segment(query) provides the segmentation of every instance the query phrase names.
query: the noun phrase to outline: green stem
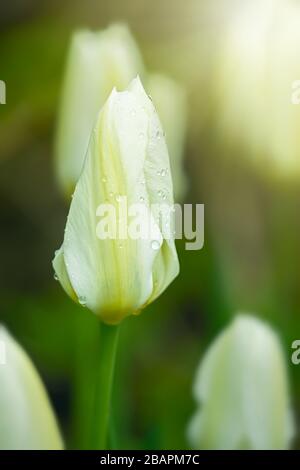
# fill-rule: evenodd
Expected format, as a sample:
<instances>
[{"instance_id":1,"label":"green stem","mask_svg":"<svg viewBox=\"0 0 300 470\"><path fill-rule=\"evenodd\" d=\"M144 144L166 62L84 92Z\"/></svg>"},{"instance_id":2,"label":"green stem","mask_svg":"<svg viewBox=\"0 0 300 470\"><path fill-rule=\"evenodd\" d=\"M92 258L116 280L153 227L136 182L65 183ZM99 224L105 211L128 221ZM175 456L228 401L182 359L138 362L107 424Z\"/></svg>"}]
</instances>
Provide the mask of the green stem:
<instances>
[{"instance_id":1,"label":"green stem","mask_svg":"<svg viewBox=\"0 0 300 470\"><path fill-rule=\"evenodd\" d=\"M109 427L110 409L111 396L117 347L119 328L118 326L110 326L100 323L99 351L98 356L98 368L95 379L96 383L95 389L94 408L94 413L92 419L92 449L104 450L107 449L108 431Z\"/></svg>"}]
</instances>

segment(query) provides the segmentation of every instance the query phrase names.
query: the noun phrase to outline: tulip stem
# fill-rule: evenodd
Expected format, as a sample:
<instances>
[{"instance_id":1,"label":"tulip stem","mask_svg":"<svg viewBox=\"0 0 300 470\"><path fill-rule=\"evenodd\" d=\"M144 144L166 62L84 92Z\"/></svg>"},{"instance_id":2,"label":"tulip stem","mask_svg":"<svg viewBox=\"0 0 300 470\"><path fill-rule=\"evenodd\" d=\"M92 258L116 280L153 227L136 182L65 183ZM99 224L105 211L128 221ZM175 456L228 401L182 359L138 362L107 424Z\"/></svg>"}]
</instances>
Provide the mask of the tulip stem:
<instances>
[{"instance_id":1,"label":"tulip stem","mask_svg":"<svg viewBox=\"0 0 300 470\"><path fill-rule=\"evenodd\" d=\"M100 325L100 332L98 350L98 370L96 370L95 385L94 412L92 419L92 449L103 450L107 449L108 434L109 426L111 396L113 381L115 362L119 332L119 326L114 326L106 325L101 322Z\"/></svg>"}]
</instances>

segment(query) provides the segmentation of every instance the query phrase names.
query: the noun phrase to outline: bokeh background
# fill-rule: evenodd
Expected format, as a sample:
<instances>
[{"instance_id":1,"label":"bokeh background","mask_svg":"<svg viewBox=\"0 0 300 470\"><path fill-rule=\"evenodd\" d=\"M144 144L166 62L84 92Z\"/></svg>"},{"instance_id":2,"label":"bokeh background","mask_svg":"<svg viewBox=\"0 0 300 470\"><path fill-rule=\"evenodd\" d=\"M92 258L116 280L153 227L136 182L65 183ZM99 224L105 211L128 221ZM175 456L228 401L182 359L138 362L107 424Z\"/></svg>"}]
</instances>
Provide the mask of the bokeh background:
<instances>
[{"instance_id":1,"label":"bokeh background","mask_svg":"<svg viewBox=\"0 0 300 470\"><path fill-rule=\"evenodd\" d=\"M291 342L300 337L300 263L299 232L300 174L296 163L290 175L283 166L273 175L272 150L266 163L252 163L265 159L268 141L276 137L269 131L276 119L278 135L287 126L286 109L273 107L262 109L252 88L257 82L249 80L244 88L239 71L249 63L249 75L255 74L255 66L247 56L232 72L244 91L237 96L250 137L258 125L266 144L266 150L254 150L226 133L222 96L226 93L219 65L224 51L224 29L243 0L126 0L63 0L13 0L0 3L0 79L5 81L7 88L6 105L0 105L0 202L1 208L0 319L30 354L47 387L69 448L85 448L92 387L92 372L96 358L94 338L98 323L91 313L73 303L54 280L51 262L54 252L61 244L68 206L59 192L55 176L53 146L65 60L71 34L77 28L101 29L116 21L126 22L137 40L148 69L165 73L177 80L186 88L188 103L188 121L184 157L184 170L189 181L185 202L205 203L205 247L200 251L185 251L183 242L178 243L181 274L159 300L153 304L138 318L129 318L122 325L113 402L113 418L116 431L115 445L120 448L187 448L186 425L195 409L192 393L193 379L199 360L212 340L238 311L250 312L268 321L280 334L289 374L293 410L297 420L300 409L300 368L291 363ZM293 108L290 100L291 83L300 78L300 54L286 54L282 51L282 67L287 71L288 61L294 60L291 73L284 76L287 109ZM285 143L296 146L300 107L293 109L294 139ZM276 86L272 81L278 70L270 60L267 79L276 98ZM236 125L234 103L226 118ZM290 43L300 51L300 42L296 38ZM300 446L298 433L293 446ZM254 18L260 16L258 2ZM300 28L300 8L296 20ZM270 56L279 52L270 48Z\"/></svg>"}]
</instances>

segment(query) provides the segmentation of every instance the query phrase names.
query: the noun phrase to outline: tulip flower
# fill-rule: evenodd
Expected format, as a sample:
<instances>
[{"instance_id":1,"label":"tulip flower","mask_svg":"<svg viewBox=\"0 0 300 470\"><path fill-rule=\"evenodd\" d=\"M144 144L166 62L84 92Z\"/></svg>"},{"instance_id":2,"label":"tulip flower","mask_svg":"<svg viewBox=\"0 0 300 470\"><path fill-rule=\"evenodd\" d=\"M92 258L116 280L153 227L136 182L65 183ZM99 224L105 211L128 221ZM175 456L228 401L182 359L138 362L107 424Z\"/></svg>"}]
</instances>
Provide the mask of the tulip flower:
<instances>
[{"instance_id":1,"label":"tulip flower","mask_svg":"<svg viewBox=\"0 0 300 470\"><path fill-rule=\"evenodd\" d=\"M186 131L187 111L185 90L175 81L165 75L157 74L150 74L147 83L147 90L152 98L159 115L166 134L166 139L170 156L170 162L173 180L175 200L179 201L184 197L187 186L186 176L183 170L183 161L184 144Z\"/></svg>"},{"instance_id":2,"label":"tulip flower","mask_svg":"<svg viewBox=\"0 0 300 470\"><path fill-rule=\"evenodd\" d=\"M25 352L19 345L10 335L4 327L0 327L1 358L0 365L0 448L7 450L27 450L31 449L40 450L50 450L55 449L59 450L63 448L63 444L51 406L44 387L38 374L31 361Z\"/></svg>"},{"instance_id":3,"label":"tulip flower","mask_svg":"<svg viewBox=\"0 0 300 470\"><path fill-rule=\"evenodd\" d=\"M57 279L70 297L96 314L102 320L99 356L100 360L96 386L95 409L93 417L92 446L96 448L106 448L110 398L117 339L117 326L127 315L136 315L160 295L178 274L179 266L174 239L170 234L170 227L174 227L172 210L167 224L153 208L162 204L172 208L173 200L173 191L167 146L158 116L151 101L137 77L123 93L113 90L98 116L90 140L82 171L74 192L66 225L63 244L56 253L53 264ZM117 218L108 216L108 236L103 237L99 227L103 220L98 221L103 209L118 210L121 202L126 202L128 208ZM138 220L141 229L148 228L143 237L129 231L131 210L136 207L143 209ZM119 230L114 232L115 224Z\"/></svg>"},{"instance_id":4,"label":"tulip flower","mask_svg":"<svg viewBox=\"0 0 300 470\"><path fill-rule=\"evenodd\" d=\"M57 131L56 152L56 171L60 186L64 194L70 196L80 175L90 136L97 115L114 86L121 89L125 89L135 76L143 73L143 63L138 49L126 25L115 24L101 32L82 31L76 32L72 38L67 64Z\"/></svg>"},{"instance_id":5,"label":"tulip flower","mask_svg":"<svg viewBox=\"0 0 300 470\"><path fill-rule=\"evenodd\" d=\"M137 314L162 293L178 273L179 267L174 238L167 236L167 228L152 210L153 204L173 205L173 192L168 153L163 131L153 104L145 92L139 78L132 82L127 91L119 93L114 89L99 115L91 137L83 169L74 193L67 221L63 245L56 254L53 264L57 277L70 297L87 307L101 318L106 324L117 324L128 315ZM151 222L152 230L148 237L134 239L130 236L101 239L97 236L99 205L108 203L114 208L125 196L128 207L139 204L145 208L143 224ZM118 225L127 225L127 215Z\"/></svg>"},{"instance_id":6,"label":"tulip flower","mask_svg":"<svg viewBox=\"0 0 300 470\"><path fill-rule=\"evenodd\" d=\"M255 166L266 174L284 177L298 177L300 172L299 157L299 127L300 109L298 105L297 79L299 81L299 60L300 38L299 22L300 4L292 0L246 0L236 3L224 22L213 79L213 93L215 97L215 129L219 131L215 139L220 139L228 153L246 156Z\"/></svg>"},{"instance_id":7,"label":"tulip flower","mask_svg":"<svg viewBox=\"0 0 300 470\"><path fill-rule=\"evenodd\" d=\"M289 402L289 398L285 365L280 343L276 334L263 322L249 315L239 315L233 322L215 341L209 349L201 363L197 373L194 388L194 395L199 407L191 423L189 430L189 437L193 447L204 449L285 449L289 447L293 431Z\"/></svg>"}]
</instances>

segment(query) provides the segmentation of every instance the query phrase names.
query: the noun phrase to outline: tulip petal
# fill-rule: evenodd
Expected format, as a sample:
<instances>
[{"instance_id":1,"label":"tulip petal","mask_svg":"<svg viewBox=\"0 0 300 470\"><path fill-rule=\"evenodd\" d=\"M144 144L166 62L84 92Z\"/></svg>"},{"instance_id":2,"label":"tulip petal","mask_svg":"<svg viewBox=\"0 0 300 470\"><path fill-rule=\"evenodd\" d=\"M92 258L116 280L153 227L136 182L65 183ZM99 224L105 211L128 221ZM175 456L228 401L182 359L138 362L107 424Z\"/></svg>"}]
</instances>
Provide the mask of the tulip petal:
<instances>
[{"instance_id":1,"label":"tulip petal","mask_svg":"<svg viewBox=\"0 0 300 470\"><path fill-rule=\"evenodd\" d=\"M53 267L55 272L55 275L61 284L66 293L74 300L78 300L75 292L70 282L70 281L66 267L65 262L63 248L63 246L55 252L55 256L52 262Z\"/></svg>"},{"instance_id":2,"label":"tulip petal","mask_svg":"<svg viewBox=\"0 0 300 470\"><path fill-rule=\"evenodd\" d=\"M55 449L59 450L63 448L62 442L55 418L51 409L47 395L43 385L33 365L27 355L3 327L0 327L0 341L4 345L5 357L5 362L0 364L0 448L7 450L27 450L31 449L38 450L50 450Z\"/></svg>"},{"instance_id":3,"label":"tulip petal","mask_svg":"<svg viewBox=\"0 0 300 470\"><path fill-rule=\"evenodd\" d=\"M258 320L248 315L240 315L216 340L209 350L201 364L195 381L194 394L197 401L201 408L196 414L190 426L189 436L194 447L213 449L279 449L288 448L293 431L288 394L286 371L278 338L270 328Z\"/></svg>"},{"instance_id":4,"label":"tulip petal","mask_svg":"<svg viewBox=\"0 0 300 470\"><path fill-rule=\"evenodd\" d=\"M151 74L148 79L147 84L147 89L152 97L162 124L166 134L166 139L170 157L170 163L174 188L175 200L180 201L185 195L187 187L187 179L183 169L183 161L184 143L186 130L187 116L186 96L185 91L180 85L170 78L164 75L158 74Z\"/></svg>"},{"instance_id":5,"label":"tulip petal","mask_svg":"<svg viewBox=\"0 0 300 470\"><path fill-rule=\"evenodd\" d=\"M164 205L171 210L174 204L173 195L173 184L168 151L163 130L157 113L153 104L146 94L144 89L139 79L133 80L129 88L138 98L140 104L146 111L149 119L147 152L144 167L144 176L147 187L148 197L151 204ZM174 219L174 213L170 212L169 226L160 219L159 226L164 240L161 248L158 253L153 266L154 289L151 297L150 302L156 299L167 287L179 273L179 263L173 236L169 236L173 234Z\"/></svg>"}]
</instances>

